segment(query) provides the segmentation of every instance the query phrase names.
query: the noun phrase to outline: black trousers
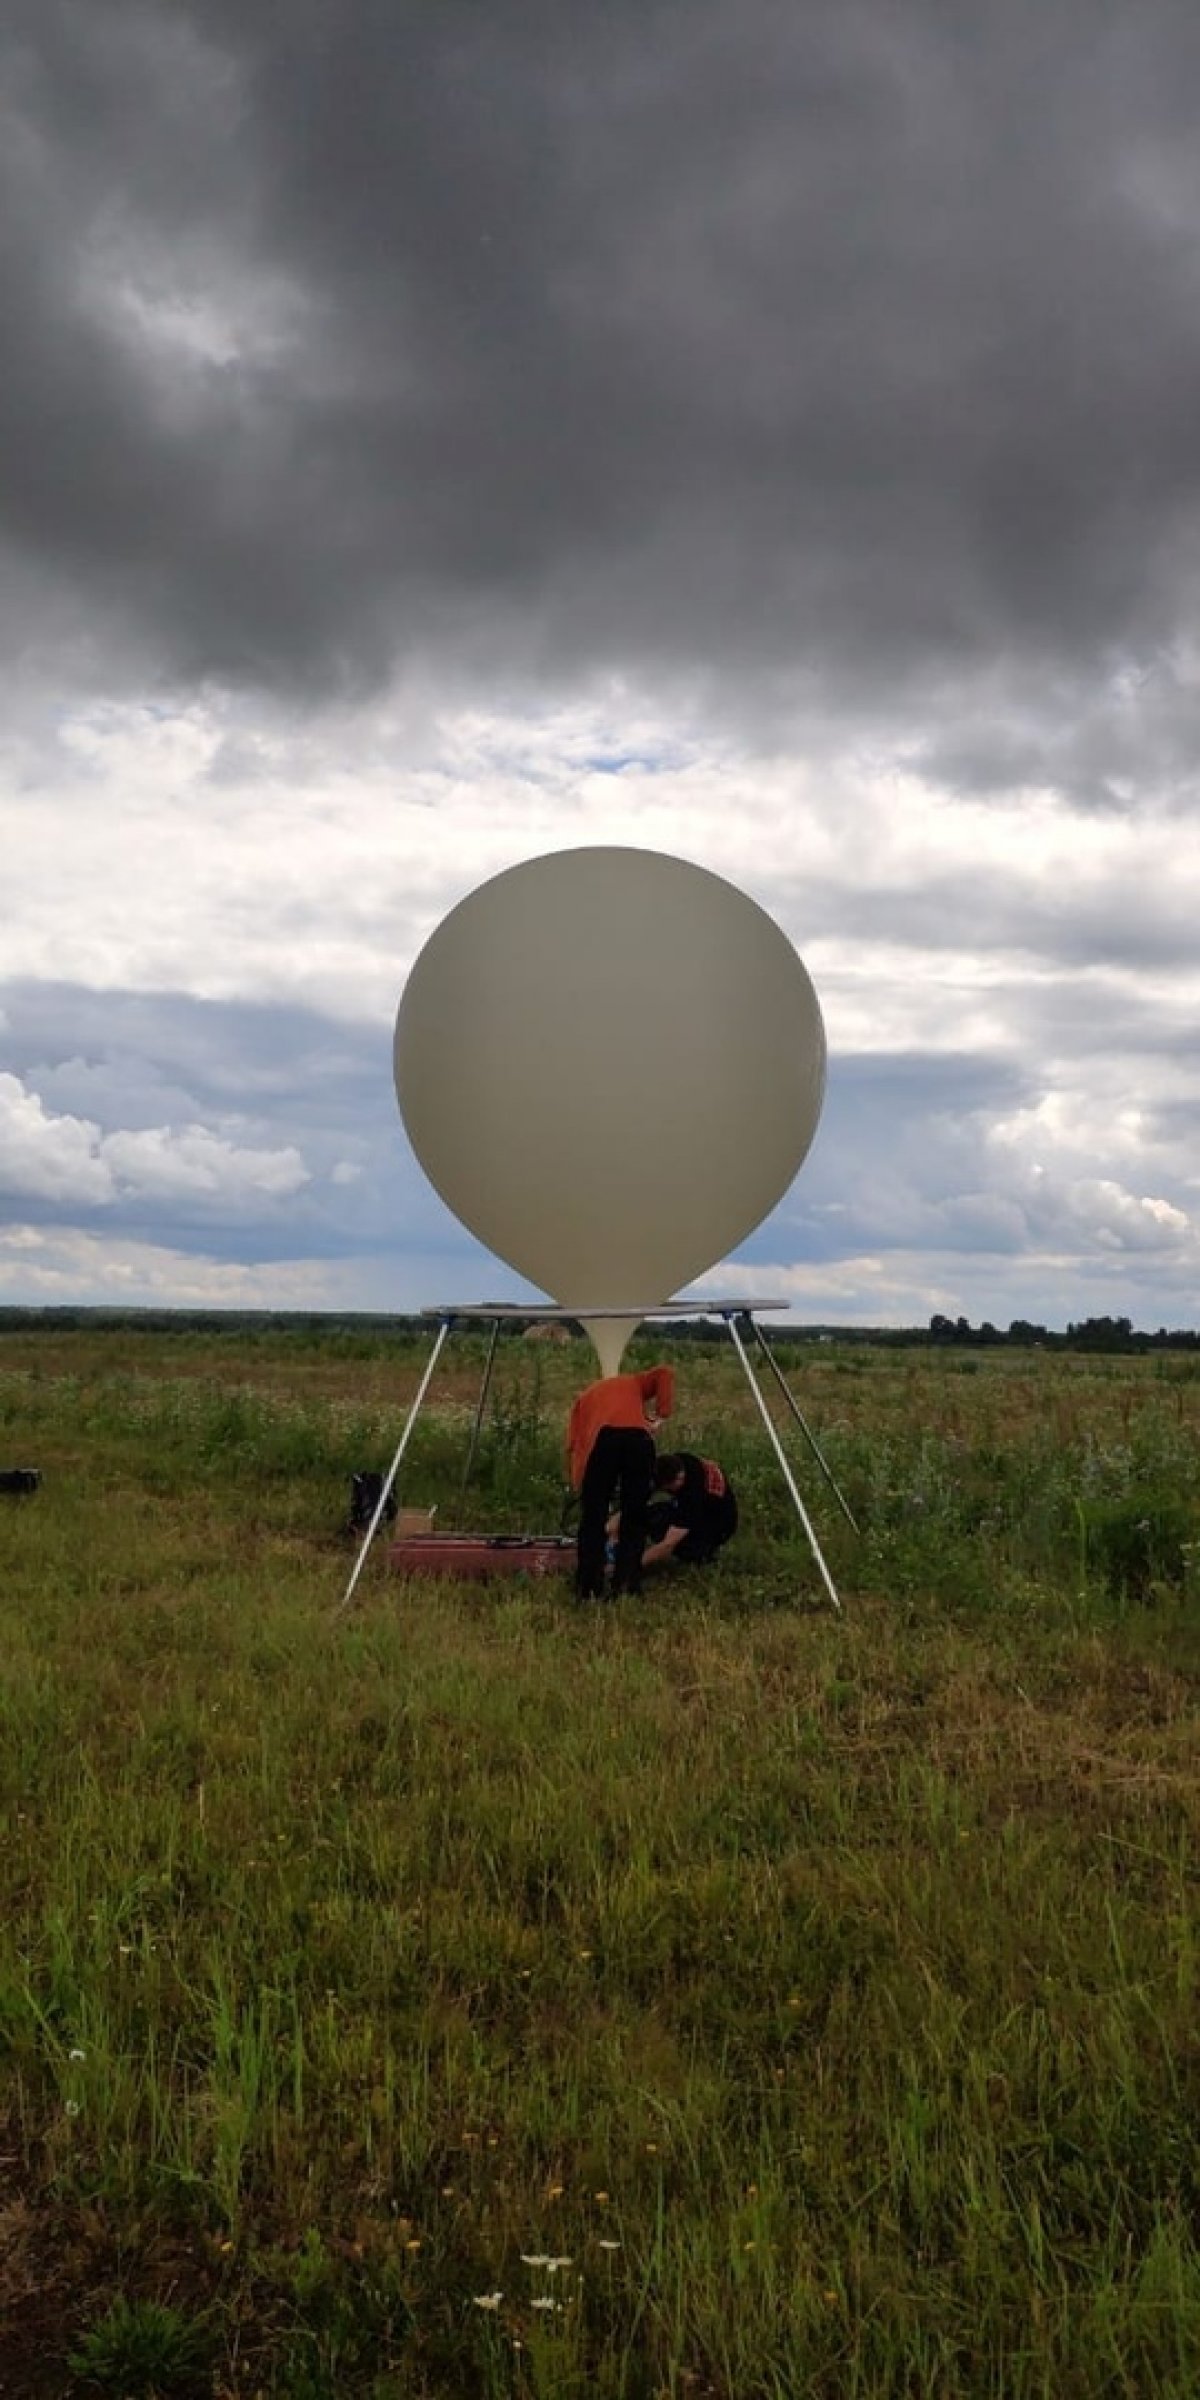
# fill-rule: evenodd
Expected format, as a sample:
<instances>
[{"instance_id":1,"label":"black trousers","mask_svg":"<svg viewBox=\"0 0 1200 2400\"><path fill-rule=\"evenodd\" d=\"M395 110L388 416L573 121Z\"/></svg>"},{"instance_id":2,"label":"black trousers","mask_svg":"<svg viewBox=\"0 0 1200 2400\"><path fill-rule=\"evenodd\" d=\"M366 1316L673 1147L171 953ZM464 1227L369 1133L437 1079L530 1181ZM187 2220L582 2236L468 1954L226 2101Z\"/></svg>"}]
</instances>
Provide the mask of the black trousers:
<instances>
[{"instance_id":1,"label":"black trousers","mask_svg":"<svg viewBox=\"0 0 1200 2400\"><path fill-rule=\"evenodd\" d=\"M621 1511L613 1581L613 1593L637 1593L641 1587L643 1551L646 1543L647 1518L656 1454L651 1434L639 1428L601 1427L591 1450L583 1473L578 1541L576 1588L580 1598L597 1598L603 1595L607 1517L615 1506Z\"/></svg>"}]
</instances>

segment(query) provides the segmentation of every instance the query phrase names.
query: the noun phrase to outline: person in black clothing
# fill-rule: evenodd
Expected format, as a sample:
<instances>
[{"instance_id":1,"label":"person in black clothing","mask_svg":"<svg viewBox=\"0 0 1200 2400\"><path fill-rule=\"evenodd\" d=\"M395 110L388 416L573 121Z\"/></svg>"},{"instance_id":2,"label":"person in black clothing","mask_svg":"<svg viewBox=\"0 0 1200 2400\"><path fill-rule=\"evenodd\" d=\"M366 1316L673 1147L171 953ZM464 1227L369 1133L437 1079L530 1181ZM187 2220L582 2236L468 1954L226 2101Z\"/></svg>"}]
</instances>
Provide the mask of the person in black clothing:
<instances>
[{"instance_id":1,"label":"person in black clothing","mask_svg":"<svg viewBox=\"0 0 1200 2400\"><path fill-rule=\"evenodd\" d=\"M661 1454L656 1458L654 1476L656 1496L652 1499L648 1514L649 1541L642 1558L643 1569L663 1564L709 1564L735 1533L738 1522L737 1500L726 1476L716 1462L686 1452Z\"/></svg>"},{"instance_id":2,"label":"person in black clothing","mask_svg":"<svg viewBox=\"0 0 1200 2400\"><path fill-rule=\"evenodd\" d=\"M652 1428L671 1413L675 1391L672 1368L661 1366L597 1380L577 1396L570 1414L567 1442L571 1479L581 1498L577 1552L576 1593L581 1601L605 1597L606 1519L615 1499L619 1510L619 1530L615 1546L611 1597L639 1591L656 1454Z\"/></svg>"}]
</instances>

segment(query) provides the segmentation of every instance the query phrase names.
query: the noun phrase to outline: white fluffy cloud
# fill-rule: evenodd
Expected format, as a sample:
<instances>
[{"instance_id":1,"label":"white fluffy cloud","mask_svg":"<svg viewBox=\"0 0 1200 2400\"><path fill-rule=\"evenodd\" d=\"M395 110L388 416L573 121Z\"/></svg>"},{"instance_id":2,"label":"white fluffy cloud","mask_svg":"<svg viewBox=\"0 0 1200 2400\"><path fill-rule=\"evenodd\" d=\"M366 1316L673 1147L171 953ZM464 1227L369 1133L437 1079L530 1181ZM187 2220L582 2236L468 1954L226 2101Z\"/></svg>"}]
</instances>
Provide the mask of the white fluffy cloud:
<instances>
[{"instance_id":1,"label":"white fluffy cloud","mask_svg":"<svg viewBox=\"0 0 1200 2400\"><path fill-rule=\"evenodd\" d=\"M27 1092L15 1076L0 1073L0 1188L34 1198L85 1205L104 1204L113 1198L113 1176L99 1155L100 1128L82 1119L48 1115L37 1096Z\"/></svg>"},{"instance_id":2,"label":"white fluffy cloud","mask_svg":"<svg viewBox=\"0 0 1200 2400\"><path fill-rule=\"evenodd\" d=\"M167 1245L101 1237L77 1228L49 1229L21 1225L0 1229L0 1302L53 1307L65 1305L266 1309L314 1309L351 1305L326 1265L317 1262L280 1260L253 1266Z\"/></svg>"},{"instance_id":3,"label":"white fluffy cloud","mask_svg":"<svg viewBox=\"0 0 1200 2400\"><path fill-rule=\"evenodd\" d=\"M256 1201L290 1197L310 1179L299 1150L239 1146L199 1124L105 1133L93 1121L52 1111L13 1074L0 1073L0 1189L25 1198L78 1207L108 1207L127 1197L162 1203L189 1201L252 1209Z\"/></svg>"}]
</instances>

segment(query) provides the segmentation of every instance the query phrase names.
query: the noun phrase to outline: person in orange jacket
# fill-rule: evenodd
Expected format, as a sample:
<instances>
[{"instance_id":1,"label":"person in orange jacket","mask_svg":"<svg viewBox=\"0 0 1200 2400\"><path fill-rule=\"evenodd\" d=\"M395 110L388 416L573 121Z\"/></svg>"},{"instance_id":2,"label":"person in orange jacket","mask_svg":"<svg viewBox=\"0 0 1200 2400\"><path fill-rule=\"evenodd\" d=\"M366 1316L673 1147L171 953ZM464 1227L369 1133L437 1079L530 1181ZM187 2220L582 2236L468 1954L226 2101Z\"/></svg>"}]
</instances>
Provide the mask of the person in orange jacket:
<instances>
[{"instance_id":1,"label":"person in orange jacket","mask_svg":"<svg viewBox=\"0 0 1200 2400\"><path fill-rule=\"evenodd\" d=\"M652 1428L671 1415L674 1403L674 1370L662 1365L647 1371L602 1378L578 1394L571 1411L567 1439L571 1483L580 1494L580 1519L577 1548L576 1593L581 1600L603 1599L607 1518L615 1502L620 1516L611 1596L639 1592L656 1455Z\"/></svg>"}]
</instances>

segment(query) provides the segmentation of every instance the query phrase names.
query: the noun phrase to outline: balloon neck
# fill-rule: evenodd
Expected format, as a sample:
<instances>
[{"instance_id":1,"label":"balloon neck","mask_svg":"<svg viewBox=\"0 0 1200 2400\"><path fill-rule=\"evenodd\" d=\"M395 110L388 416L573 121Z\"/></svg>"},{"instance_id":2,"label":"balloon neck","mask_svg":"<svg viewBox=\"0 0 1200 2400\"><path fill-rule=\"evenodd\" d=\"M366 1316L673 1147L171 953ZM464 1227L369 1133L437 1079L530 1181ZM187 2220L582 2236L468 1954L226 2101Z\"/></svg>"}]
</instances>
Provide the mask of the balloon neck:
<instances>
[{"instance_id":1,"label":"balloon neck","mask_svg":"<svg viewBox=\"0 0 1200 2400\"><path fill-rule=\"evenodd\" d=\"M627 1317L584 1318L580 1320L592 1343L599 1361L602 1375L608 1377L618 1373L625 1352L641 1321L640 1316L632 1315Z\"/></svg>"}]
</instances>

